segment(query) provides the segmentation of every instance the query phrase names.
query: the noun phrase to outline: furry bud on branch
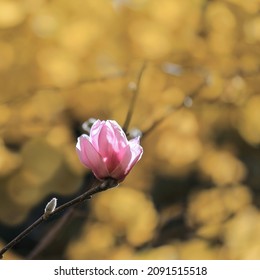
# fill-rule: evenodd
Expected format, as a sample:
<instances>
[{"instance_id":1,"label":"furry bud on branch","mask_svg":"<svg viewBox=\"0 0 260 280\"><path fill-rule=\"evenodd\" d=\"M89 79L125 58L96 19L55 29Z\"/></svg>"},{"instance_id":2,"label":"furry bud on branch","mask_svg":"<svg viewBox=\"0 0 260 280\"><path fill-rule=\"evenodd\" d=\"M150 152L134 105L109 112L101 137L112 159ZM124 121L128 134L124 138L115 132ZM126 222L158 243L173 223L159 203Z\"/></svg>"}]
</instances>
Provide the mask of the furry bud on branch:
<instances>
[{"instance_id":1,"label":"furry bud on branch","mask_svg":"<svg viewBox=\"0 0 260 280\"><path fill-rule=\"evenodd\" d=\"M44 211L44 219L47 219L50 215L51 214L53 213L56 208L57 204L57 200L56 198L52 198L47 204Z\"/></svg>"}]
</instances>

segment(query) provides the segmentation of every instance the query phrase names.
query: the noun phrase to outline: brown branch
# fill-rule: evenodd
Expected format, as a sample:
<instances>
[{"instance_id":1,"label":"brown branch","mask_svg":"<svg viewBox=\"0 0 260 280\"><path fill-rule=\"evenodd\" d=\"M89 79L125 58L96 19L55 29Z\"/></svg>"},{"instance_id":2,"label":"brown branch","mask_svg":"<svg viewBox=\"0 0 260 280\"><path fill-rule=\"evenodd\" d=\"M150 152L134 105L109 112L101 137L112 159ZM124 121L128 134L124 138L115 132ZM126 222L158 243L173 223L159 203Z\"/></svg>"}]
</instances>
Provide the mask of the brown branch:
<instances>
[{"instance_id":1,"label":"brown branch","mask_svg":"<svg viewBox=\"0 0 260 280\"><path fill-rule=\"evenodd\" d=\"M171 108L162 116L158 119L153 122L150 127L149 127L145 130L142 133L142 138L144 138L146 137L166 119L173 113L183 108L188 108L192 106L193 99L189 96L187 96L184 100L179 106L172 108Z\"/></svg>"},{"instance_id":2,"label":"brown branch","mask_svg":"<svg viewBox=\"0 0 260 280\"><path fill-rule=\"evenodd\" d=\"M116 187L118 185L117 181L111 178L110 178L105 181L100 183L96 186L87 191L81 195L56 208L54 211L46 216L45 213L32 224L17 236L10 242L0 250L0 258L3 258L3 255L10 249L18 243L23 239L33 230L43 222L45 221L54 215L55 215L70 207L77 205L85 201L86 200L91 198L91 196L97 193L102 192L110 188Z\"/></svg>"},{"instance_id":3,"label":"brown branch","mask_svg":"<svg viewBox=\"0 0 260 280\"><path fill-rule=\"evenodd\" d=\"M175 112L183 108L188 108L192 107L194 99L197 97L203 87L207 85L207 77L204 77L204 79L202 83L200 84L184 98L183 102L178 106L176 107L172 107L161 117L153 122L150 127L147 128L147 129L142 132L142 138L145 138L166 119L174 112Z\"/></svg>"},{"instance_id":4,"label":"brown branch","mask_svg":"<svg viewBox=\"0 0 260 280\"><path fill-rule=\"evenodd\" d=\"M161 117L153 122L150 127L149 127L145 130L142 132L142 138L145 138L157 127L167 118L174 112L182 107L182 105L177 108L173 109L172 109L167 112Z\"/></svg>"}]
</instances>

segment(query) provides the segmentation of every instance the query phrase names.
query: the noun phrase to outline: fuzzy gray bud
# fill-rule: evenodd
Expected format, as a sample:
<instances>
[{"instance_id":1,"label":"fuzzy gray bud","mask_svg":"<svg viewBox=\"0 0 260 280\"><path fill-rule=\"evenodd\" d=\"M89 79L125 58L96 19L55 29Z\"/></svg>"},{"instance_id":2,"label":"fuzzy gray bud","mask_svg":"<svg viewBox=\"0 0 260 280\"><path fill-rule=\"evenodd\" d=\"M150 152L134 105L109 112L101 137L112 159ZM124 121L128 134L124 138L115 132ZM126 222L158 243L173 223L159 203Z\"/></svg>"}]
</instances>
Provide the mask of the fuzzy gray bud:
<instances>
[{"instance_id":1,"label":"fuzzy gray bud","mask_svg":"<svg viewBox=\"0 0 260 280\"><path fill-rule=\"evenodd\" d=\"M57 204L57 200L56 198L52 198L47 204L44 211L44 218L47 219L50 215L51 214L53 213L56 208Z\"/></svg>"}]
</instances>

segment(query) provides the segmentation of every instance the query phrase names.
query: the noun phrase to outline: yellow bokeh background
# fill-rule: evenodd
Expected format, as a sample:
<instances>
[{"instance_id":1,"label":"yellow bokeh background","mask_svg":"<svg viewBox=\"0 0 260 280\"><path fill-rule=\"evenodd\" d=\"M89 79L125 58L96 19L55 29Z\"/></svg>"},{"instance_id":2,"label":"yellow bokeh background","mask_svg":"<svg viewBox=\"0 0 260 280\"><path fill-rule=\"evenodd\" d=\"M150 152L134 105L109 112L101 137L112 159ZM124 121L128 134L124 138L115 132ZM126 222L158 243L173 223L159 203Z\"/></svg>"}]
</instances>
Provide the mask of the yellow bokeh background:
<instances>
[{"instance_id":1,"label":"yellow bokeh background","mask_svg":"<svg viewBox=\"0 0 260 280\"><path fill-rule=\"evenodd\" d=\"M37 258L92 259L260 259L260 187L260 100L259 89L260 67L260 0L224 0L215 1L199 0L95 0L56 1L38 0L1 0L0 8L0 245L4 246L16 233L37 218L39 208L50 196L57 196L65 201L77 194L84 177L90 172L80 164L75 151L76 138L81 132L81 124L89 118L112 119L123 125L136 85L140 70L145 64L129 129L137 128L144 132L142 143L144 150L143 158L119 187L93 196L84 212L77 216L78 223L69 225L55 237L59 242L54 242L38 254ZM6 255L7 259L25 259L55 223L57 219L40 228Z\"/></svg>"}]
</instances>

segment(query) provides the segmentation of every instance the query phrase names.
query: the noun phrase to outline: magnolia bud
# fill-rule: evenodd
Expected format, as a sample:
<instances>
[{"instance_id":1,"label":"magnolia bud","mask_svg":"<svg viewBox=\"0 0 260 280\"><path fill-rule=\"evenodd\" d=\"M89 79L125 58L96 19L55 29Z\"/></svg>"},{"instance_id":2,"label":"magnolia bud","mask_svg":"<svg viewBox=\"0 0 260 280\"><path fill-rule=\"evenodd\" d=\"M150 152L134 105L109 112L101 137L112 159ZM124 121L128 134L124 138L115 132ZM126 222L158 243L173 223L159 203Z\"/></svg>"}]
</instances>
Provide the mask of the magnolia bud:
<instances>
[{"instance_id":1,"label":"magnolia bud","mask_svg":"<svg viewBox=\"0 0 260 280\"><path fill-rule=\"evenodd\" d=\"M129 139L133 139L137 137L141 138L142 137L142 133L141 130L138 129L138 128L134 128L130 130L128 134Z\"/></svg>"},{"instance_id":2,"label":"magnolia bud","mask_svg":"<svg viewBox=\"0 0 260 280\"><path fill-rule=\"evenodd\" d=\"M186 96L183 103L185 107L189 108L193 105L193 101L191 97L187 96L187 98Z\"/></svg>"},{"instance_id":3,"label":"magnolia bud","mask_svg":"<svg viewBox=\"0 0 260 280\"><path fill-rule=\"evenodd\" d=\"M94 123L95 123L96 119L94 118L90 118L82 124L82 129L86 131L88 134L89 136L90 130L91 128Z\"/></svg>"},{"instance_id":4,"label":"magnolia bud","mask_svg":"<svg viewBox=\"0 0 260 280\"><path fill-rule=\"evenodd\" d=\"M96 178L102 181L111 178L119 182L123 181L124 179L140 159L143 153L143 149L140 143L140 136L134 138L130 140L128 140L125 133L121 127L116 121L112 120L103 121L97 120L91 128L89 135L84 134L79 137L76 146L76 150L78 154L79 158L83 165L92 170Z\"/></svg>"},{"instance_id":5,"label":"magnolia bud","mask_svg":"<svg viewBox=\"0 0 260 280\"><path fill-rule=\"evenodd\" d=\"M50 215L51 214L53 213L56 208L57 204L57 200L56 198L52 198L47 204L44 211L44 219L47 219Z\"/></svg>"},{"instance_id":6,"label":"magnolia bud","mask_svg":"<svg viewBox=\"0 0 260 280\"><path fill-rule=\"evenodd\" d=\"M166 62L162 64L162 69L165 73L176 76L180 76L183 72L183 70L182 66L172 63Z\"/></svg>"}]
</instances>

